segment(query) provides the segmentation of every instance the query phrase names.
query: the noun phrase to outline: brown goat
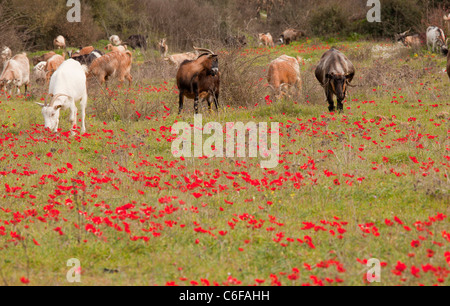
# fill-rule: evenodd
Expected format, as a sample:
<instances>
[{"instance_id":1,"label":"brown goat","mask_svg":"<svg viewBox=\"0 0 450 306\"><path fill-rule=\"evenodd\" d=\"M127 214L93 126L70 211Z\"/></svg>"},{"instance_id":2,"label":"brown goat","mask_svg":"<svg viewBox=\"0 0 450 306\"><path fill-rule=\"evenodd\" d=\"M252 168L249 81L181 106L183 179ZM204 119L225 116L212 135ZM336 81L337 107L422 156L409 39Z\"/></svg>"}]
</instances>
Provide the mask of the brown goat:
<instances>
[{"instance_id":1,"label":"brown goat","mask_svg":"<svg viewBox=\"0 0 450 306\"><path fill-rule=\"evenodd\" d=\"M69 53L69 57L72 58L79 56L88 55L94 51L96 49L92 46L87 46L89 47L80 48L80 50L76 52L72 53Z\"/></svg>"},{"instance_id":2,"label":"brown goat","mask_svg":"<svg viewBox=\"0 0 450 306\"><path fill-rule=\"evenodd\" d=\"M301 91L302 82L300 74L300 68L299 64L301 61L300 57L295 58L285 55L283 55L271 62L269 69L268 77L268 81L270 86L274 90L276 99L279 99L283 94L283 88L287 87L288 91L292 87L294 90L296 95L300 95Z\"/></svg>"},{"instance_id":3,"label":"brown goat","mask_svg":"<svg viewBox=\"0 0 450 306\"><path fill-rule=\"evenodd\" d=\"M46 73L46 84L49 84L51 78L53 74L65 60L66 59L62 56L57 54L48 59L47 64L45 69Z\"/></svg>"},{"instance_id":4,"label":"brown goat","mask_svg":"<svg viewBox=\"0 0 450 306\"><path fill-rule=\"evenodd\" d=\"M56 54L56 53L52 51L50 52L49 52L40 56L33 57L32 61L34 66L41 62L46 62Z\"/></svg>"},{"instance_id":5,"label":"brown goat","mask_svg":"<svg viewBox=\"0 0 450 306\"><path fill-rule=\"evenodd\" d=\"M218 104L220 84L220 76L218 62L218 56L208 49L209 53L204 53L195 60L182 62L177 74L177 83L179 91L179 115L182 112L184 103L184 98L194 99L194 108L195 114L198 114L199 99L207 99L210 111L211 109L211 99L214 99L215 105L218 111Z\"/></svg>"},{"instance_id":6,"label":"brown goat","mask_svg":"<svg viewBox=\"0 0 450 306\"><path fill-rule=\"evenodd\" d=\"M450 52L448 52L447 59L447 73L450 79ZM449 46L450 48L450 45Z\"/></svg>"},{"instance_id":7,"label":"brown goat","mask_svg":"<svg viewBox=\"0 0 450 306\"><path fill-rule=\"evenodd\" d=\"M405 32L400 34L395 35L395 37L396 41L401 42L406 47L419 48L425 45L426 39L426 33L416 34L412 35L408 35L411 30L409 30Z\"/></svg>"},{"instance_id":8,"label":"brown goat","mask_svg":"<svg viewBox=\"0 0 450 306\"><path fill-rule=\"evenodd\" d=\"M115 51L107 54L94 60L91 65L88 74L88 78L92 77L96 77L98 81L102 84L106 83L110 77L117 77L122 84L125 78L129 81L129 85L131 86L133 78L130 72L132 64L132 53L128 51L123 52Z\"/></svg>"},{"instance_id":9,"label":"brown goat","mask_svg":"<svg viewBox=\"0 0 450 306\"><path fill-rule=\"evenodd\" d=\"M306 36L305 32L294 29L288 29L282 33L280 39L281 43L288 45L293 41L296 41L300 39L301 37Z\"/></svg>"}]
</instances>

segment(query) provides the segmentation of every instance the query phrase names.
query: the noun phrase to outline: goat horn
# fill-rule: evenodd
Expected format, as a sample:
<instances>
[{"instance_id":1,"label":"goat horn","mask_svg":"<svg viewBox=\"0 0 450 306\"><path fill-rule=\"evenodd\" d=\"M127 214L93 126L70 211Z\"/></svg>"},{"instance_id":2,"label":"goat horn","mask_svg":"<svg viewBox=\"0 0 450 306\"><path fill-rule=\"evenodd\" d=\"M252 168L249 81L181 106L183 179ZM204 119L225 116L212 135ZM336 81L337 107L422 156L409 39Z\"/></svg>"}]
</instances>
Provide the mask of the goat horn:
<instances>
[{"instance_id":1,"label":"goat horn","mask_svg":"<svg viewBox=\"0 0 450 306\"><path fill-rule=\"evenodd\" d=\"M351 85L349 81L347 80L346 82L347 86L352 87L354 87L352 88L359 86L357 85Z\"/></svg>"},{"instance_id":2,"label":"goat horn","mask_svg":"<svg viewBox=\"0 0 450 306\"><path fill-rule=\"evenodd\" d=\"M411 27L410 29L402 33L401 36L408 34L411 30Z\"/></svg>"},{"instance_id":3,"label":"goat horn","mask_svg":"<svg viewBox=\"0 0 450 306\"><path fill-rule=\"evenodd\" d=\"M192 47L197 51L202 51L207 52L213 55L215 54L214 52L208 49L202 48Z\"/></svg>"}]
</instances>

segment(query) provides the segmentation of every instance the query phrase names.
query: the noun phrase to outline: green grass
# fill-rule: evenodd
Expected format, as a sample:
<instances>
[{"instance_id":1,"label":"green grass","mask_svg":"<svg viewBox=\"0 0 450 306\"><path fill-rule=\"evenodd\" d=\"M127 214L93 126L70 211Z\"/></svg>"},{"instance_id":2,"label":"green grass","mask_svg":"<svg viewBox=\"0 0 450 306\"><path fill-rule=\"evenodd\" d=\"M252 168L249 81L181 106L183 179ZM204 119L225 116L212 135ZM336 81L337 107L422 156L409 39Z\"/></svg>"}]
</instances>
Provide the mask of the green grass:
<instances>
[{"instance_id":1,"label":"green grass","mask_svg":"<svg viewBox=\"0 0 450 306\"><path fill-rule=\"evenodd\" d=\"M415 57L409 53L375 62L367 52L375 43L366 41L332 42L343 47L358 69L357 87L352 89L343 114L328 114L322 88L315 83L311 71L325 50L310 41L273 49L268 54L274 58L282 54L299 55L308 60L302 68L304 91L301 101L283 100L267 105L262 93L260 106L244 109L231 105L214 114L204 113L203 122L281 122L281 163L276 169L266 170L259 168L260 159L200 159L196 158L176 159L172 156L168 129L176 120L193 123L192 102L187 102L183 115L176 116L178 104L172 79L163 84L159 79L137 80L131 91L113 86L111 96L105 96L97 88L91 88L87 121L87 135L80 137L52 136L34 125L44 123L39 107L22 97L0 98L0 174L0 253L0 284L20 284L21 277L28 277L31 285L73 285L66 281L67 259L79 258L82 268L81 285L163 285L173 281L179 284L201 283L201 279L222 284L231 276L246 285L254 284L256 279L265 279L264 285L271 285L271 273L284 285L314 284L311 276L317 276L326 285L327 279L342 280L344 285L364 285L363 278L368 269L356 260L377 258L388 264L382 271L382 285L450 284L448 277L425 273L421 267L427 264L449 271L445 255L450 249L443 232L450 230L448 217L424 227L430 231L418 231L413 224L418 221L425 222L439 213L449 215L449 163L448 114L439 119L438 114L449 111L448 78L442 72L445 58L424 53ZM391 66L392 71L400 72L409 67L404 76L388 78L390 83L373 85L365 83L384 65ZM381 235L364 234L358 225L373 223ZM399 261L408 267L400 277L392 273ZM61 132L69 131L67 114L63 113L60 123ZM304 222L310 222L326 230L302 230ZM57 186L79 186L77 196ZM310 236L315 249L296 240ZM296 281L288 278L294 267L301 270ZM420 278L411 276L412 265L421 268ZM341 240L335 222L345 222ZM88 223L99 230L101 235L86 231ZM411 231L394 222L395 216L400 218ZM12 239L10 232L16 232L26 240ZM150 241L132 240L133 236L147 236ZM420 240L418 249L411 246L412 240ZM436 252L432 258L427 257L427 249ZM266 49L251 49L248 56ZM386 226L385 219L392 220L396 225ZM133 204L126 210L115 210L128 204ZM323 268L318 263L328 262L331 266ZM14 192L5 186L23 188ZM312 265L312 271L305 269L304 264ZM124 222L128 224L130 232L126 234ZM164 202L165 197L173 197L168 204ZM255 65L265 66L261 59ZM168 90L151 91L153 87ZM292 180L297 173L302 179ZM65 234L58 235L57 227Z\"/></svg>"}]
</instances>

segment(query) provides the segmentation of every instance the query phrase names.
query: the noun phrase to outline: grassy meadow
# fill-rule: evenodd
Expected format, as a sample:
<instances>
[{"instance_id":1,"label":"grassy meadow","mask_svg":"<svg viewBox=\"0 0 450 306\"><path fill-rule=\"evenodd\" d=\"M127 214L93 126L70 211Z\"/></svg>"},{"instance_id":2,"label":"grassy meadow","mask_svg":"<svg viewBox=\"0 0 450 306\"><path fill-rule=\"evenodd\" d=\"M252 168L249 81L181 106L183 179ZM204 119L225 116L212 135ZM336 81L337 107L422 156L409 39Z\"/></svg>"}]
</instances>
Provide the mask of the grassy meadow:
<instances>
[{"instance_id":1,"label":"grassy meadow","mask_svg":"<svg viewBox=\"0 0 450 306\"><path fill-rule=\"evenodd\" d=\"M178 98L174 75L176 70L160 59L154 51L135 53L133 87L112 82L107 89L90 83L86 134L71 137L67 111L61 113L59 134L52 134L44 129L40 107L33 103L45 100L47 88L34 83L28 96L2 94L0 99L0 284L5 285L247 285L270 286L366 285L367 261L376 257L381 263L381 282L369 285L450 285L450 177L449 127L450 111L450 82L445 71L446 60L442 55L399 47L389 42L357 41L327 41L312 39L274 48L253 47L236 51L218 50L223 77L220 111L211 113L202 105L203 122L264 122L280 124L280 163L275 169L261 169L259 158L174 158L171 153L171 143L177 136L170 133L174 122L194 123L193 102L188 100L182 115L178 116ZM343 113L329 113L323 90L315 79L313 71L323 53L333 45L344 52L355 65L357 73L347 96ZM302 57L303 92L300 96L275 101L266 85L267 63L283 54ZM67 261L73 258L80 260L81 283L69 284Z\"/></svg>"}]
</instances>

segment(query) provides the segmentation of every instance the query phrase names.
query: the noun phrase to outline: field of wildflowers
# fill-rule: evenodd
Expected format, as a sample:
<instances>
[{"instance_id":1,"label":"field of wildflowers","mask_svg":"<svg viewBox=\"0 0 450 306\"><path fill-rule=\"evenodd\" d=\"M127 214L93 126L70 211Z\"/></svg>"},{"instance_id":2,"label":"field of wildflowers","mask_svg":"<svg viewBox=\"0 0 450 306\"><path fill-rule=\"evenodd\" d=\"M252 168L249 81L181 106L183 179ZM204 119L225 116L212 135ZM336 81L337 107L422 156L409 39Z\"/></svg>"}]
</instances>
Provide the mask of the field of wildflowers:
<instances>
[{"instance_id":1,"label":"field of wildflowers","mask_svg":"<svg viewBox=\"0 0 450 306\"><path fill-rule=\"evenodd\" d=\"M81 285L181 285L193 286L224 285L288 286L367 285L368 260L375 258L381 262L381 282L369 285L450 285L450 177L450 143L449 139L450 81L445 72L445 58L429 53L415 54L408 50L392 51L386 42L341 42L338 47L355 63L357 74L342 113L329 113L322 89L312 75L320 56L332 46L324 41L310 41L272 48L250 48L240 51L240 56L247 58L262 56L255 63L263 75L268 63L264 58L272 59L284 54L302 57L303 94L301 98L273 101L270 92L262 91L257 104L251 105L224 100L218 113L203 111L204 121L231 122L280 122L280 165L273 169L262 169L258 158L173 158L170 144L175 138L170 126L179 121L193 123L193 104L186 103L184 115L178 116L177 90L173 76L165 80L149 77L137 78L131 89L114 83L105 91L95 87L90 89L86 134L70 135L67 114L61 118L60 132L54 135L44 129L40 108L33 103L46 98L36 90L27 96L0 95L0 285L67 285L68 259L78 259ZM146 64L137 60L133 73L140 73ZM384 47L390 50L387 56L376 52ZM262 78L256 81L265 89L266 78Z\"/></svg>"}]
</instances>

